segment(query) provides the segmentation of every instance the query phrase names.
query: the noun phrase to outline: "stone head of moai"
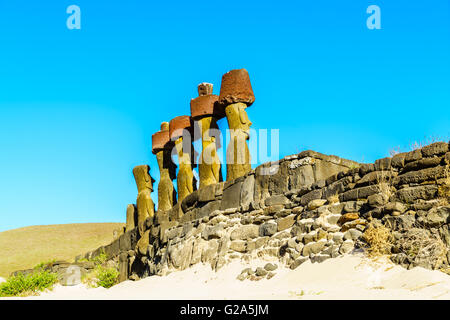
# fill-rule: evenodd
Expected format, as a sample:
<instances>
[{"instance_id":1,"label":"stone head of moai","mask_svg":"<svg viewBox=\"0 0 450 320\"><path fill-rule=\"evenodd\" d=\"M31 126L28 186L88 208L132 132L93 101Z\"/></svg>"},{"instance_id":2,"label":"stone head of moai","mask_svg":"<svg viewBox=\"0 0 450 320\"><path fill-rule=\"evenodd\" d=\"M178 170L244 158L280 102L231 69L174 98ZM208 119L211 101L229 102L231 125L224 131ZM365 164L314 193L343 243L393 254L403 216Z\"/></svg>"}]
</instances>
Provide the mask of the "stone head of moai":
<instances>
[{"instance_id":1,"label":"stone head of moai","mask_svg":"<svg viewBox=\"0 0 450 320\"><path fill-rule=\"evenodd\" d=\"M179 168L177 178L178 202L180 203L184 198L195 190L196 184L192 169L193 167L193 162L194 152L192 144L193 129L192 128L192 120L190 116L180 116L171 120L169 124L169 136L171 141L174 141L178 156Z\"/></svg>"},{"instance_id":2,"label":"stone head of moai","mask_svg":"<svg viewBox=\"0 0 450 320\"><path fill-rule=\"evenodd\" d=\"M158 211L165 211L170 209L174 206L175 191L172 180L175 180L175 171L176 167L171 160L171 155L172 143L169 136L169 123L164 121L161 125L161 130L152 135L152 153L156 155L160 172L160 180L158 184Z\"/></svg>"},{"instance_id":3,"label":"stone head of moai","mask_svg":"<svg viewBox=\"0 0 450 320\"><path fill-rule=\"evenodd\" d=\"M153 191L153 184L155 181L150 175L149 170L150 172L150 167L147 165L138 165L140 166L136 166L133 170L133 173L136 183L139 192L146 190Z\"/></svg>"},{"instance_id":4,"label":"stone head of moai","mask_svg":"<svg viewBox=\"0 0 450 320\"><path fill-rule=\"evenodd\" d=\"M247 115L246 108L253 104L255 99L247 70L243 69L232 70L223 75L219 99L219 104L224 107L230 131L230 143L227 149L227 181L235 179L251 171L250 154L248 147L245 140L249 139L250 128L252 124Z\"/></svg>"},{"instance_id":5,"label":"stone head of moai","mask_svg":"<svg viewBox=\"0 0 450 320\"><path fill-rule=\"evenodd\" d=\"M218 104L218 96L212 94L213 90L213 85L208 83L202 83L198 85L199 96L191 101L191 116L194 121L194 127L195 131L200 133L202 141L202 151L199 158L199 167L200 187L221 182L220 159L216 151L221 147L217 144L221 140L219 128L218 129L217 120L224 117L224 111L222 106Z\"/></svg>"}]
</instances>

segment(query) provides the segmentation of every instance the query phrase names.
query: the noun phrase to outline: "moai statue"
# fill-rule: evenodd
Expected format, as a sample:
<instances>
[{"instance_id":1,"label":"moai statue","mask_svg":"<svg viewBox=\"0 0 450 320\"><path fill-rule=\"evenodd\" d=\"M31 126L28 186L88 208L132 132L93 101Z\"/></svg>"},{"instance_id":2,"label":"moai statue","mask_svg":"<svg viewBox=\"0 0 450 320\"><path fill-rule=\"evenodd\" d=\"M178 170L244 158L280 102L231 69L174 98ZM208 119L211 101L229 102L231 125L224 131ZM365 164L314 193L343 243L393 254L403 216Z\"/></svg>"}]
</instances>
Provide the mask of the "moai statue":
<instances>
[{"instance_id":1,"label":"moai statue","mask_svg":"<svg viewBox=\"0 0 450 320\"><path fill-rule=\"evenodd\" d=\"M145 222L147 218L154 216L154 204L151 197L151 193L153 190L153 183L154 181L149 172L150 168L148 165L141 165L134 168L133 171L138 190L138 195L136 203L137 209L137 222L140 236L144 235L145 227Z\"/></svg>"},{"instance_id":2,"label":"moai statue","mask_svg":"<svg viewBox=\"0 0 450 320\"><path fill-rule=\"evenodd\" d=\"M136 207L134 204L130 204L127 206L126 217L126 227L125 231L127 232L135 228L137 223L137 212Z\"/></svg>"},{"instance_id":3,"label":"moai statue","mask_svg":"<svg viewBox=\"0 0 450 320\"><path fill-rule=\"evenodd\" d=\"M169 135L171 140L175 141L175 145L178 156L179 166L177 178L178 203L181 204L182 200L196 189L196 180L193 174L193 158L192 133L192 129L191 118L188 116L179 116L171 120L169 124Z\"/></svg>"},{"instance_id":4,"label":"moai statue","mask_svg":"<svg viewBox=\"0 0 450 320\"><path fill-rule=\"evenodd\" d=\"M233 180L251 171L251 159L249 149L246 142L249 138L250 128L251 124L245 109L253 103L255 99L247 70L242 69L232 70L223 75L219 99L219 103L225 107L225 111L230 131L230 142L227 148L226 160L227 162L227 181Z\"/></svg>"},{"instance_id":5,"label":"moai statue","mask_svg":"<svg viewBox=\"0 0 450 320\"><path fill-rule=\"evenodd\" d=\"M176 196L176 192L173 185L173 181L175 178L175 171L176 167L171 160L171 151L172 145L169 136L169 123L164 121L161 125L161 130L153 135L152 136L152 153L156 155L160 172L160 180L158 186L158 212L170 210L173 207Z\"/></svg>"},{"instance_id":6,"label":"moai statue","mask_svg":"<svg viewBox=\"0 0 450 320\"><path fill-rule=\"evenodd\" d=\"M195 128L198 128L201 133L202 143L202 151L199 158L199 187L201 187L217 183L221 181L221 166L219 157L216 150L221 147L216 144L221 140L216 141L216 137L218 133L220 134L217 124L217 120L224 117L223 106L222 109L218 103L218 96L212 94L213 89L213 85L208 83L201 83L198 88L199 97L191 100L191 116L195 123Z\"/></svg>"}]
</instances>

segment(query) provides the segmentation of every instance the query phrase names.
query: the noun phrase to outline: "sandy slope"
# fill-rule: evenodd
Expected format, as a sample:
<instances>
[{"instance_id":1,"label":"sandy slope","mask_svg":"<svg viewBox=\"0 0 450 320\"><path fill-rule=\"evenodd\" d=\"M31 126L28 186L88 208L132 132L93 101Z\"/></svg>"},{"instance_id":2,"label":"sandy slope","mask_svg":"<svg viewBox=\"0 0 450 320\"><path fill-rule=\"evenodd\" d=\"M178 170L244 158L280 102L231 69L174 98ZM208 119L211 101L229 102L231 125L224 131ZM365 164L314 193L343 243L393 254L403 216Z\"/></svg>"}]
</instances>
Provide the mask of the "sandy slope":
<instances>
[{"instance_id":1,"label":"sandy slope","mask_svg":"<svg viewBox=\"0 0 450 320\"><path fill-rule=\"evenodd\" d=\"M30 299L450 299L450 276L438 271L431 271L420 268L406 270L387 261L372 263L363 258L361 254L355 254L328 260L319 264L312 264L308 261L293 271L285 268L277 268L276 276L269 280L253 281L246 280L242 282L235 279L242 269L250 265L239 262L232 263L224 267L216 273L212 271L209 266L197 265L187 270L172 273L164 277L151 277L136 282L126 281L108 290L103 288L87 289L82 285L71 287L56 286L53 291ZM258 260L252 262L252 267L264 266L267 261Z\"/></svg>"}]
</instances>

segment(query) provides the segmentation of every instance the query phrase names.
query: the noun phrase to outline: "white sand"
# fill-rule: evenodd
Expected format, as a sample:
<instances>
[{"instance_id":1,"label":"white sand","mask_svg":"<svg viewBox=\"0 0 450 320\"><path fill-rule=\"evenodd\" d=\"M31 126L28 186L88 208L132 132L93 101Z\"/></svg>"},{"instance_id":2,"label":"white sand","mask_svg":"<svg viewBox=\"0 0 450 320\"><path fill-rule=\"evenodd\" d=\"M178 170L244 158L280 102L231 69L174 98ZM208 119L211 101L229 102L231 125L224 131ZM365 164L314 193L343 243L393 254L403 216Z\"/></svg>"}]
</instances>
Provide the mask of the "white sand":
<instances>
[{"instance_id":1,"label":"white sand","mask_svg":"<svg viewBox=\"0 0 450 320\"><path fill-rule=\"evenodd\" d=\"M234 262L224 267L216 273L207 265L198 265L186 270L172 273L164 277L153 276L136 282L127 281L117 285L110 289L99 288L89 289L82 285L70 287L57 286L51 291L30 299L217 299L356 299L450 299L450 276L438 271L432 271L421 268L416 268L408 270L384 260L376 263L370 262L360 254L355 254L328 260L322 263L311 264L308 260L295 270L280 267L276 270L276 274L271 280L252 281L248 280L242 281L236 280L237 274L250 265L240 262ZM265 265L268 261L256 260L251 263L253 268Z\"/></svg>"}]
</instances>

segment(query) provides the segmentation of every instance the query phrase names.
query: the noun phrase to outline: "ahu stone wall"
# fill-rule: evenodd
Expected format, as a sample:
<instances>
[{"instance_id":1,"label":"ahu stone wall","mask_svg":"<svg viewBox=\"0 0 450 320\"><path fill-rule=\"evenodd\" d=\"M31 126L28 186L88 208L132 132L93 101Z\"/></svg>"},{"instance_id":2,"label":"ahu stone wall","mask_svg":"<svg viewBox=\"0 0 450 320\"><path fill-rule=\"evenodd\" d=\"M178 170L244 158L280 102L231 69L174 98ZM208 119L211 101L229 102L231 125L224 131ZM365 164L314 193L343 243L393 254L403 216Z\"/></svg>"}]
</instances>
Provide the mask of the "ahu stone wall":
<instances>
[{"instance_id":1,"label":"ahu stone wall","mask_svg":"<svg viewBox=\"0 0 450 320\"><path fill-rule=\"evenodd\" d=\"M293 269L308 260L319 262L345 254L357 248L366 246L364 234L369 225L389 225L396 240L405 237L412 228L419 229L445 244L447 253L437 262L418 255L409 255L394 243L391 248L393 261L407 267L421 266L432 269L448 267L450 242L449 223L450 207L448 203L450 181L449 172L450 155L448 143L436 143L421 149L378 160L372 164L360 164L334 156L328 156L312 151L305 151L278 161L261 165L244 176L235 180L206 186L190 194L172 209L164 212L157 212L154 217L147 219L142 237L136 228L126 232L111 244L88 253L84 257L89 259L103 252L118 265L121 280L136 279L156 274L163 275L176 270L182 270L198 263L206 263L217 269L234 259L250 260L255 257L271 256Z\"/></svg>"}]
</instances>

